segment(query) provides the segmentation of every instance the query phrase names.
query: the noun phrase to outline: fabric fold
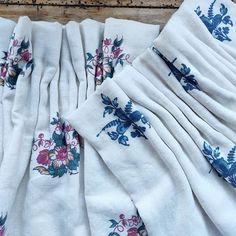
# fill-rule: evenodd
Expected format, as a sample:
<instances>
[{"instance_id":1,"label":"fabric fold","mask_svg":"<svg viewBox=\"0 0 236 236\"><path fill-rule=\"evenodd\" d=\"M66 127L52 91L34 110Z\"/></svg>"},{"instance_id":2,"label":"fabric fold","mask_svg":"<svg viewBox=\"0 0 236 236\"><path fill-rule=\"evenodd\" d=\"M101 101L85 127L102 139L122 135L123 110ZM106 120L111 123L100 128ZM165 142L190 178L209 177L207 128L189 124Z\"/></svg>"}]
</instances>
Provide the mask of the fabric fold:
<instances>
[{"instance_id":1,"label":"fabric fold","mask_svg":"<svg viewBox=\"0 0 236 236\"><path fill-rule=\"evenodd\" d=\"M85 197L91 229L92 235L124 235L133 233L144 234L148 234L144 224L132 200L118 180L108 168L94 148L85 140L84 143L84 165ZM159 25L144 24L139 22L110 18L105 21L103 39L100 43L95 55L87 53L87 62L96 65L96 72L94 75L94 81L97 86L101 84L106 78L110 79L121 71L127 64L131 64L134 58L147 47L151 45L159 32ZM142 31L142 35L139 35L139 40L134 43L132 36L137 34ZM87 75L91 80L91 68L87 66ZM87 98L91 96L93 91L88 89ZM99 173L95 179L93 173ZM119 199L119 204L116 203Z\"/></svg>"},{"instance_id":2,"label":"fabric fold","mask_svg":"<svg viewBox=\"0 0 236 236\"><path fill-rule=\"evenodd\" d=\"M161 234L174 235L179 234L184 236L193 231L197 224L201 230L201 235L220 235L211 223L209 219L205 219L205 215L194 199L187 179L174 154L162 140L148 121L145 115L136 107L140 107L128 99L127 95L123 92L115 82L109 80L105 82L79 109L66 118L72 123L75 128L98 152L107 165L120 181L133 200L146 226L149 235ZM181 226L185 219L191 219L187 227L183 229ZM126 78L131 82L131 76L126 72ZM79 119L80 123L75 121ZM92 122L97 125L91 125ZM187 204L188 208L183 206Z\"/></svg>"},{"instance_id":3,"label":"fabric fold","mask_svg":"<svg viewBox=\"0 0 236 236\"><path fill-rule=\"evenodd\" d=\"M30 115L29 102L28 98L30 93L31 74L33 67L32 42L32 24L28 17L20 17L13 31L6 56L6 71L4 79L4 85L2 98L3 112L3 122L4 140L3 138L4 149L3 158L0 167L0 177L1 181L0 186L0 197L1 195L0 207L2 214L1 218L5 217L5 232L11 232L13 228L12 227L11 222L14 217L10 212L14 211L13 206L16 199L18 189L25 174L29 159L29 150L31 145L32 123L27 121L27 117ZM20 165L19 162L19 156L20 158Z\"/></svg>"}]
</instances>

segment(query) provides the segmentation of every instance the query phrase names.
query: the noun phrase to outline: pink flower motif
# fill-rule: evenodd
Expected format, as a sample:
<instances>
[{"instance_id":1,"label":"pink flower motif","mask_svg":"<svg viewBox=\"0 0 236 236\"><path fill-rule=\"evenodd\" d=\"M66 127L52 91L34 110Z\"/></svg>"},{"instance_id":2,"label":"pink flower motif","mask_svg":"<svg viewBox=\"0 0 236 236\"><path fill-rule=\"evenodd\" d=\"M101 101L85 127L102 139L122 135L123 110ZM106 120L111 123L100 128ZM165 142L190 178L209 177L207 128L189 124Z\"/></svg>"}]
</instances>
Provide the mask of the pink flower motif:
<instances>
[{"instance_id":1,"label":"pink flower motif","mask_svg":"<svg viewBox=\"0 0 236 236\"><path fill-rule=\"evenodd\" d=\"M0 73L2 78L5 78L7 73L7 67L6 62L1 68Z\"/></svg>"},{"instance_id":2,"label":"pink flower motif","mask_svg":"<svg viewBox=\"0 0 236 236\"><path fill-rule=\"evenodd\" d=\"M117 58L123 50L119 49L121 48L116 48L113 52L113 58Z\"/></svg>"},{"instance_id":3,"label":"pink flower motif","mask_svg":"<svg viewBox=\"0 0 236 236\"><path fill-rule=\"evenodd\" d=\"M56 131L61 132L62 130L62 123L60 122L58 122L55 129Z\"/></svg>"},{"instance_id":4,"label":"pink flower motif","mask_svg":"<svg viewBox=\"0 0 236 236\"><path fill-rule=\"evenodd\" d=\"M13 45L14 47L18 46L18 40L16 39L13 40Z\"/></svg>"},{"instance_id":5,"label":"pink flower motif","mask_svg":"<svg viewBox=\"0 0 236 236\"><path fill-rule=\"evenodd\" d=\"M112 42L112 39L110 38L106 38L106 40L105 38L103 42L105 46L109 46Z\"/></svg>"},{"instance_id":6,"label":"pink flower motif","mask_svg":"<svg viewBox=\"0 0 236 236\"><path fill-rule=\"evenodd\" d=\"M37 162L40 164L47 166L50 162L49 155L49 150L47 149L42 150L40 151L38 156L37 158Z\"/></svg>"},{"instance_id":7,"label":"pink flower motif","mask_svg":"<svg viewBox=\"0 0 236 236\"><path fill-rule=\"evenodd\" d=\"M64 128L64 132L67 133L71 131L73 131L73 127L69 124L67 123Z\"/></svg>"},{"instance_id":8,"label":"pink flower motif","mask_svg":"<svg viewBox=\"0 0 236 236\"><path fill-rule=\"evenodd\" d=\"M101 67L97 66L96 69L95 76L97 77L102 76L103 72L103 69Z\"/></svg>"},{"instance_id":9,"label":"pink flower motif","mask_svg":"<svg viewBox=\"0 0 236 236\"><path fill-rule=\"evenodd\" d=\"M0 236L4 236L5 232L5 227L4 225L1 229L0 227Z\"/></svg>"},{"instance_id":10,"label":"pink flower motif","mask_svg":"<svg viewBox=\"0 0 236 236\"><path fill-rule=\"evenodd\" d=\"M134 215L133 214L132 219L134 225L138 225L140 222L140 217Z\"/></svg>"},{"instance_id":11,"label":"pink flower motif","mask_svg":"<svg viewBox=\"0 0 236 236\"><path fill-rule=\"evenodd\" d=\"M55 151L56 155L56 159L61 161L65 161L66 160L68 156L67 147L59 147L57 148L56 149L56 153Z\"/></svg>"},{"instance_id":12,"label":"pink flower motif","mask_svg":"<svg viewBox=\"0 0 236 236\"><path fill-rule=\"evenodd\" d=\"M131 228L126 232L128 233L127 236L138 236L139 235L138 232L137 228Z\"/></svg>"},{"instance_id":13,"label":"pink flower motif","mask_svg":"<svg viewBox=\"0 0 236 236\"><path fill-rule=\"evenodd\" d=\"M20 55L22 59L22 60L27 61L29 61L31 57L31 53L27 50L25 52L24 50L21 54L20 52Z\"/></svg>"},{"instance_id":14,"label":"pink flower motif","mask_svg":"<svg viewBox=\"0 0 236 236\"><path fill-rule=\"evenodd\" d=\"M42 133L41 133L37 136L41 139L45 138L44 137L44 134Z\"/></svg>"},{"instance_id":15,"label":"pink flower motif","mask_svg":"<svg viewBox=\"0 0 236 236\"><path fill-rule=\"evenodd\" d=\"M130 58L130 54L126 54L125 56L125 60L130 64L131 64L131 61L129 61Z\"/></svg>"}]
</instances>

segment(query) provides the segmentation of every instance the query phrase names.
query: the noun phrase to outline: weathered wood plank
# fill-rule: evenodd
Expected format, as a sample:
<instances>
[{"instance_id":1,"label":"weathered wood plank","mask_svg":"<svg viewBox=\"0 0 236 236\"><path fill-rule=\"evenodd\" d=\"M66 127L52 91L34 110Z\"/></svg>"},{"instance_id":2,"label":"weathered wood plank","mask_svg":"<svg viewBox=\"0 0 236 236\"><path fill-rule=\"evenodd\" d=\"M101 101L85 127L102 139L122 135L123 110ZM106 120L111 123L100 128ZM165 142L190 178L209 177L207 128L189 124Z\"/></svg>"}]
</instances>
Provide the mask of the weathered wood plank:
<instances>
[{"instance_id":1,"label":"weathered wood plank","mask_svg":"<svg viewBox=\"0 0 236 236\"><path fill-rule=\"evenodd\" d=\"M105 7L113 7L111 6L118 7L140 7L145 8L149 7L154 8L175 8L179 7L183 0L167 0L169 1L163 0L0 0L0 3L5 4L9 4L30 5L49 5L66 6L70 6L91 7L98 7L96 6ZM236 2L236 0L232 1Z\"/></svg>"},{"instance_id":2,"label":"weathered wood plank","mask_svg":"<svg viewBox=\"0 0 236 236\"><path fill-rule=\"evenodd\" d=\"M107 18L111 16L117 18L122 18L135 20L144 22L149 23L164 25L170 17L175 11L175 9L151 9L146 8L142 9L138 8L112 8L107 7L105 8L101 8L89 7L85 9L78 7L47 6L34 6L30 5L26 7L22 5L18 6L10 5L0 5L0 16L8 18L15 20L20 16L24 15L28 15L32 20L39 20L58 21L62 23L68 22L70 20L80 21L86 18L91 18L96 20L103 21Z\"/></svg>"},{"instance_id":3,"label":"weathered wood plank","mask_svg":"<svg viewBox=\"0 0 236 236\"><path fill-rule=\"evenodd\" d=\"M90 7L94 6L109 7L115 6L120 7L140 7L144 8L148 7L157 8L177 8L181 4L183 0L167 0L169 1L163 0L19 0L0 0L0 3L6 4L10 4L31 5L48 5L67 6L71 6Z\"/></svg>"}]
</instances>

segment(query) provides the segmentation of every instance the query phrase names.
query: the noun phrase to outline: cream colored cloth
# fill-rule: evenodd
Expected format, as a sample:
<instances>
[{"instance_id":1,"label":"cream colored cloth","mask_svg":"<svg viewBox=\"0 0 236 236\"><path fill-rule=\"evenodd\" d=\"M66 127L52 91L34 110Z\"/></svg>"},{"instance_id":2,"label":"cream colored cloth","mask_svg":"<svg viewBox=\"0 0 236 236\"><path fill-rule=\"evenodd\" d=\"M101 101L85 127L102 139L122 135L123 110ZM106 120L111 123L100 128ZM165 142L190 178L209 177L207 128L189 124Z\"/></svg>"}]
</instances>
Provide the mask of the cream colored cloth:
<instances>
[{"instance_id":1,"label":"cream colored cloth","mask_svg":"<svg viewBox=\"0 0 236 236\"><path fill-rule=\"evenodd\" d=\"M235 235L236 226L233 222L236 211L235 196L235 103L235 63L234 57L235 19L235 12L236 6L229 1L198 1L186 0L179 9L172 17L152 46L134 60L131 66L127 67L111 81L106 81L81 107L66 118L75 128L95 149L109 168L118 179L132 198L146 226L149 235Z\"/></svg>"}]
</instances>

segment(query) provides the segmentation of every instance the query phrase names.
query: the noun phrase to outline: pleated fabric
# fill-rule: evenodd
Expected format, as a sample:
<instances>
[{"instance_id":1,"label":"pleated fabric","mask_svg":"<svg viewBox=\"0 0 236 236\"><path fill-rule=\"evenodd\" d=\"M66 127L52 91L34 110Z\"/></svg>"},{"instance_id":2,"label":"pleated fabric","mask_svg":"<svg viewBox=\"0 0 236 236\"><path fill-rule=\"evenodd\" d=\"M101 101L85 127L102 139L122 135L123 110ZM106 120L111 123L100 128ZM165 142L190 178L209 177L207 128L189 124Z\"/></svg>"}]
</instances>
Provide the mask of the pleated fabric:
<instances>
[{"instance_id":1,"label":"pleated fabric","mask_svg":"<svg viewBox=\"0 0 236 236\"><path fill-rule=\"evenodd\" d=\"M62 236L66 235L79 236L167 236L200 236L235 236L236 230L234 220L236 213L235 195L236 181L236 88L236 4L228 0L185 0L158 36L160 26L127 20L109 18L103 23L90 19L79 22L71 21L64 25L56 22L31 21L28 17L20 17L17 23L1 18L0 58L0 236L14 235L23 236Z\"/></svg>"},{"instance_id":2,"label":"pleated fabric","mask_svg":"<svg viewBox=\"0 0 236 236\"><path fill-rule=\"evenodd\" d=\"M1 18L0 24L1 30L1 32L5 32L4 37L1 37L1 43L0 41L2 55L0 65L1 65L0 80L0 116L3 117L3 104L2 99L4 87L3 87L7 72L7 55L8 49L10 42L10 38L12 34L15 24L15 22ZM3 139L4 135L3 126L3 120L2 118L1 120L1 124L0 129L1 134L0 135L0 163L3 157Z\"/></svg>"},{"instance_id":3,"label":"pleated fabric","mask_svg":"<svg viewBox=\"0 0 236 236\"><path fill-rule=\"evenodd\" d=\"M66 118L97 152L108 167L118 179L133 200L144 223L149 235L235 235L236 226L233 222L236 211L235 196L235 78L235 16L236 8L235 4L229 1L196 1L186 0L179 9L172 17L152 46L134 60L132 66L128 66L112 80L105 81L89 99L77 110L70 114Z\"/></svg>"},{"instance_id":4,"label":"pleated fabric","mask_svg":"<svg viewBox=\"0 0 236 236\"><path fill-rule=\"evenodd\" d=\"M3 124L3 157L0 168L1 183L0 190L1 199L0 203L1 207L1 226L2 234L6 233L6 228L5 223L11 225L11 220L16 219L20 223L19 215L18 215L22 201L22 192L18 191L18 189L25 174L29 161L32 143L33 120L27 120L31 114L30 105L30 85L31 83L30 76L33 69L33 65L32 44L31 45L32 36L31 32L32 24L30 20L26 17L21 17L15 27L13 23L11 24L13 28L11 28L12 32L8 48L5 54L6 60L5 64L1 69L5 69L2 99L3 117L1 117ZM15 227L8 227L10 228L9 232L14 229L18 230L18 225ZM15 210L14 212L13 205L15 205ZM9 220L7 222L6 220L8 216Z\"/></svg>"},{"instance_id":5,"label":"pleated fabric","mask_svg":"<svg viewBox=\"0 0 236 236\"><path fill-rule=\"evenodd\" d=\"M21 17L17 23L1 18L0 25L5 34L0 41L3 57L1 61L1 96L0 119L1 123L0 144L0 235L20 235L24 236L51 235L118 235L123 235L139 232L147 235L145 226L131 198L115 176L102 161L95 149L80 137L78 133L64 117L80 107L86 100L106 78L110 79L124 67L131 64L134 58L152 44L159 32L159 26L124 20L110 19L103 23L88 19L80 23L72 21L65 25L47 22L33 22L27 17ZM132 41L132 36L137 34L143 32L135 46Z\"/></svg>"},{"instance_id":6,"label":"pleated fabric","mask_svg":"<svg viewBox=\"0 0 236 236\"><path fill-rule=\"evenodd\" d=\"M111 235L131 233L139 232L147 233L142 220L137 210L128 194L118 180L110 171L104 163L94 148L85 140L84 145L84 174L85 198L92 235ZM159 33L159 26L145 24L138 22L110 18L105 21L104 28L104 34L101 46L97 48L94 55L89 50L86 54L86 58L87 80L95 81L95 88L88 89L87 98L89 98L96 88L106 79L111 79L114 75L119 73L125 65L130 65L134 59L136 57L149 46L150 46ZM136 44L133 41L133 35L137 35L142 32ZM102 27L98 23L97 28ZM93 173L97 173L95 179ZM90 70L94 68L94 73Z\"/></svg>"}]
</instances>

